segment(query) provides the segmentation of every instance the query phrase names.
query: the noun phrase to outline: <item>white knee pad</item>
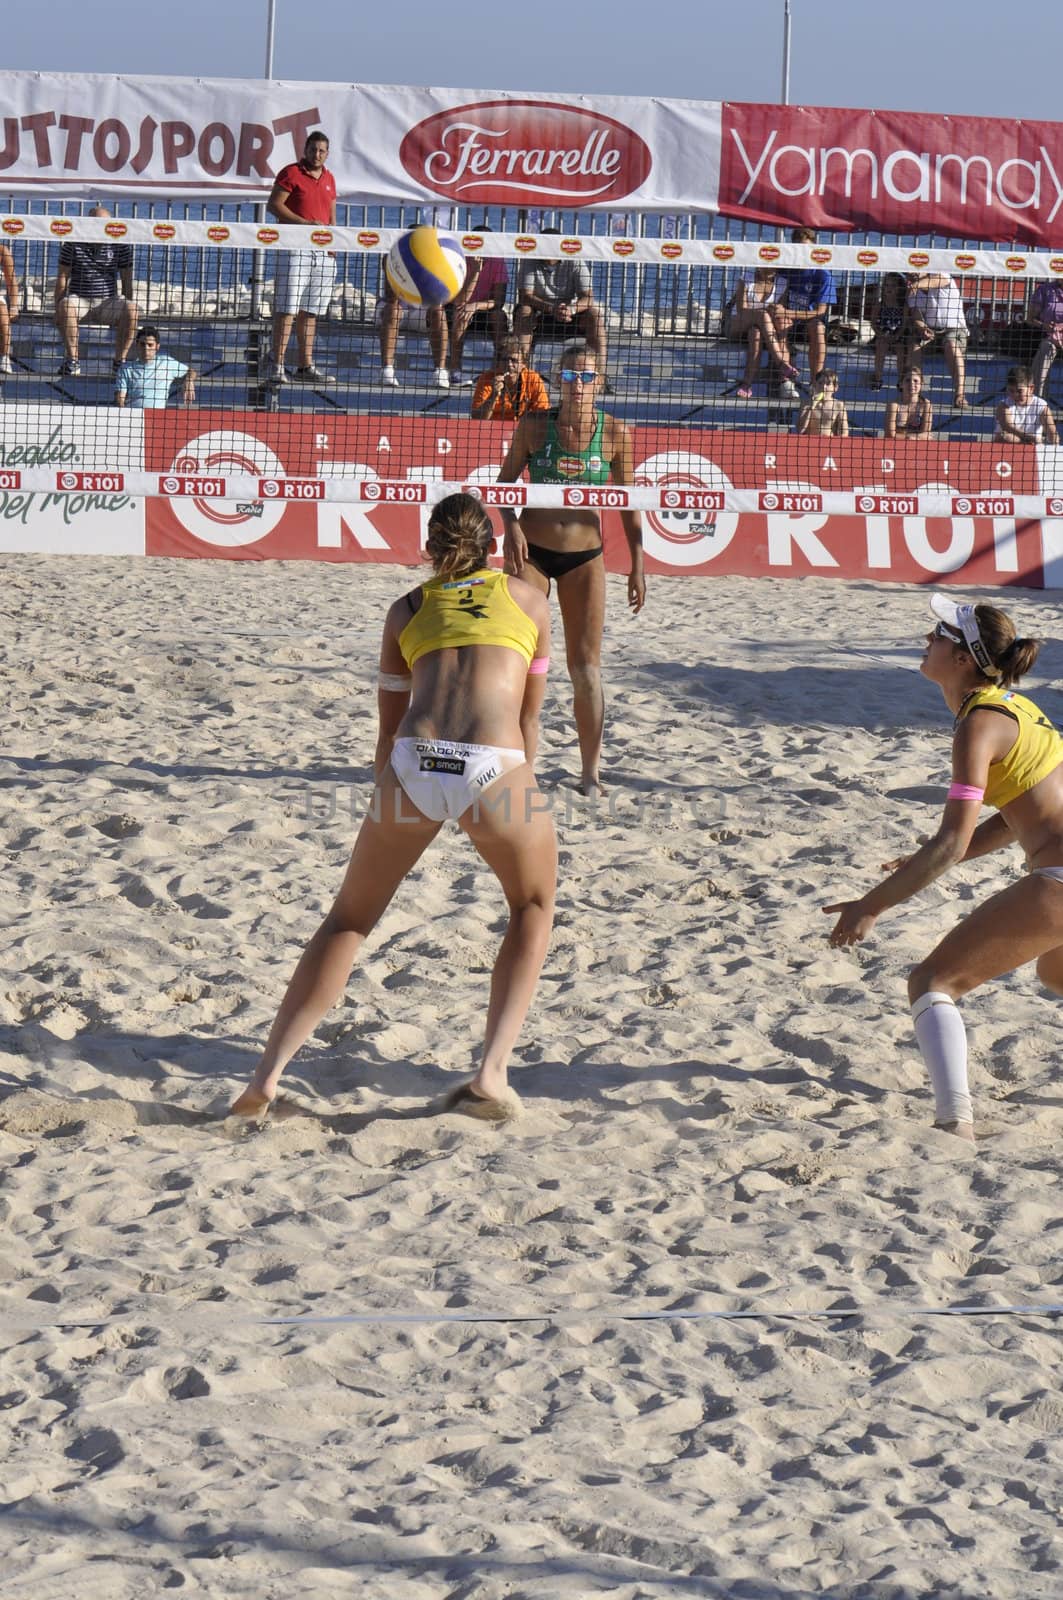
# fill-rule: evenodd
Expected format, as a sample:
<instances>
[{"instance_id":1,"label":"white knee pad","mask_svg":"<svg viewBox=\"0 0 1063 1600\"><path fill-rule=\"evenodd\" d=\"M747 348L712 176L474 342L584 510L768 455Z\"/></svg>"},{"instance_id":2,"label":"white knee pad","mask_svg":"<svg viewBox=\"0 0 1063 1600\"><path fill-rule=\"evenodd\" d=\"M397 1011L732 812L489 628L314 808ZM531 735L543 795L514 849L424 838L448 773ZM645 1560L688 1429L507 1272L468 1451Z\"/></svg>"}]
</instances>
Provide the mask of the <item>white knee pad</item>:
<instances>
[{"instance_id":1,"label":"white knee pad","mask_svg":"<svg viewBox=\"0 0 1063 1600\"><path fill-rule=\"evenodd\" d=\"M929 991L913 1003L912 1014L916 1038L928 1071L935 1100L935 1117L938 1122L972 1122L973 1114L967 1075L967 1040L962 1018L951 996L939 991Z\"/></svg>"}]
</instances>

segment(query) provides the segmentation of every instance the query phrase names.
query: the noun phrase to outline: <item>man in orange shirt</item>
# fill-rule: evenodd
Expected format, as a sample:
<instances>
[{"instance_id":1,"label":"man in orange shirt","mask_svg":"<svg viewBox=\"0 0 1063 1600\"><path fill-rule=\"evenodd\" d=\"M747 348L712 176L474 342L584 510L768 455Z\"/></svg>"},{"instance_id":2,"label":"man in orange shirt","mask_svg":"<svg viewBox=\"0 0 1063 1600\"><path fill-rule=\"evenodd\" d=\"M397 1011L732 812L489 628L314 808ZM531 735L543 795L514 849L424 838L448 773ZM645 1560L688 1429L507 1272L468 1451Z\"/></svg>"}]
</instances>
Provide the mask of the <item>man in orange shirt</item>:
<instances>
[{"instance_id":1,"label":"man in orange shirt","mask_svg":"<svg viewBox=\"0 0 1063 1600\"><path fill-rule=\"evenodd\" d=\"M471 415L476 420L516 420L529 412L544 412L549 410L549 398L543 377L526 365L522 341L515 336L502 341L495 368L479 376L472 396Z\"/></svg>"}]
</instances>

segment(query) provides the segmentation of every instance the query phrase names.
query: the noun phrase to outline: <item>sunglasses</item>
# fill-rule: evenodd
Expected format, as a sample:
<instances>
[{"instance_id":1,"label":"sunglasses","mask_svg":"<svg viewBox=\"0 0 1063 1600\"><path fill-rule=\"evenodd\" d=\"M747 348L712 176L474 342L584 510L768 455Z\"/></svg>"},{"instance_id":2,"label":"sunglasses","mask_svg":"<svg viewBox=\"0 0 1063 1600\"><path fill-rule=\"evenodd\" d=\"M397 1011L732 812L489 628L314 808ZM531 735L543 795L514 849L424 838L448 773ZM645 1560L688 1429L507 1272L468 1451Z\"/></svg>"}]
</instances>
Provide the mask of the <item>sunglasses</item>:
<instances>
[{"instance_id":1,"label":"sunglasses","mask_svg":"<svg viewBox=\"0 0 1063 1600\"><path fill-rule=\"evenodd\" d=\"M573 383L578 381L586 385L594 382L598 374L592 370L561 369L560 376L563 382Z\"/></svg>"},{"instance_id":2,"label":"sunglasses","mask_svg":"<svg viewBox=\"0 0 1063 1600\"><path fill-rule=\"evenodd\" d=\"M939 621L933 630L932 638L943 639L955 644L961 644L965 642L962 634Z\"/></svg>"}]
</instances>

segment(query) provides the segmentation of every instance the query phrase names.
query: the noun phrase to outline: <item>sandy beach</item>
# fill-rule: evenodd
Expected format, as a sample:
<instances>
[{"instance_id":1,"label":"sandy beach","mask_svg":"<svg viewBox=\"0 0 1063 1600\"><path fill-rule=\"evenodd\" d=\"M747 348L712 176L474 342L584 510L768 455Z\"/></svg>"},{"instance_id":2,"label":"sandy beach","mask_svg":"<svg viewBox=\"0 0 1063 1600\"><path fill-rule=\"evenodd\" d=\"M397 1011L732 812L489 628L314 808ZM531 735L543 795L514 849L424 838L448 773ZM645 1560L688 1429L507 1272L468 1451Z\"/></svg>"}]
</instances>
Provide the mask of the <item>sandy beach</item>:
<instances>
[{"instance_id":1,"label":"sandy beach","mask_svg":"<svg viewBox=\"0 0 1063 1600\"><path fill-rule=\"evenodd\" d=\"M935 824L948 777L950 718L937 690L914 671L928 619L927 590L819 580L651 579L643 617L625 615L623 579L608 579L606 803L581 800L565 672L552 672L538 769L562 843L559 915L542 982L511 1072L525 1115L500 1129L438 1111L439 1098L471 1068L504 907L492 876L450 827L393 902L339 1006L284 1076L290 1114L250 1128L223 1114L252 1067L294 962L337 886L371 785L377 642L386 607L412 579L396 568L0 556L5 737L0 769L0 839L5 854L0 1029L2 1533L4 1598L130 1600L172 1592L265 1600L357 1594L367 1600L643 1600L691 1595L740 1600L1057 1600L1063 1590L1060 1489L1063 1364L1057 1319L996 1309L1061 1302L1059 1006L1026 970L966 1000L978 1146L938 1133L903 994L907 970L957 916L1022 869L1017 853L961 866L851 950L830 950L821 904L854 895ZM1050 639L1027 690L1063 722L1063 599L1018 589L1003 596L1021 629Z\"/></svg>"}]
</instances>

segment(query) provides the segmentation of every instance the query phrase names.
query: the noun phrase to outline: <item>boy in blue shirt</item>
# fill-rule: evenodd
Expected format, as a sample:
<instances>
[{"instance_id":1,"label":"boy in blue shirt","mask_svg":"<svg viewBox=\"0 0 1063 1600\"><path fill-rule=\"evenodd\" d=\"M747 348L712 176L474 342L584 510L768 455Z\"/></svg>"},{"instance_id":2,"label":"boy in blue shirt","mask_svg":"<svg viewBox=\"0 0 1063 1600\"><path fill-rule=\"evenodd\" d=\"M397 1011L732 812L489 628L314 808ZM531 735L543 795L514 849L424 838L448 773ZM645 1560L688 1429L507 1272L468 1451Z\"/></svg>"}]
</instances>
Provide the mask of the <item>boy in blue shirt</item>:
<instances>
[{"instance_id":1,"label":"boy in blue shirt","mask_svg":"<svg viewBox=\"0 0 1063 1600\"><path fill-rule=\"evenodd\" d=\"M813 376L822 370L826 361L826 325L830 310L836 303L837 295L833 274L824 269L811 266L807 268L785 270L786 287L784 302L773 319L777 336L781 344L785 345L787 332L803 323L808 350L810 371ZM791 232L792 243L815 244L816 232L806 227L798 227ZM785 376L793 378L795 374L792 368Z\"/></svg>"},{"instance_id":2,"label":"boy in blue shirt","mask_svg":"<svg viewBox=\"0 0 1063 1600\"><path fill-rule=\"evenodd\" d=\"M117 406L137 409L164 408L168 403L173 386L183 378L181 400L190 406L195 400L195 374L187 365L161 352L158 328L146 323L136 334L136 360L124 362L118 370L115 382L115 402Z\"/></svg>"},{"instance_id":3,"label":"boy in blue shirt","mask_svg":"<svg viewBox=\"0 0 1063 1600\"><path fill-rule=\"evenodd\" d=\"M811 267L780 269L780 277L785 283L785 289L777 301L756 311L754 316L765 346L784 380L779 392L784 399L796 399L799 374L791 356L789 334L803 326L808 349L810 370L813 377L824 368L826 360L826 326L831 307L837 302L837 292L833 275L824 268ZM793 243L816 243L815 230L799 226L790 234Z\"/></svg>"}]
</instances>

